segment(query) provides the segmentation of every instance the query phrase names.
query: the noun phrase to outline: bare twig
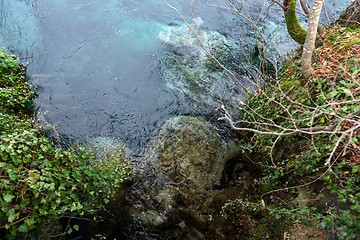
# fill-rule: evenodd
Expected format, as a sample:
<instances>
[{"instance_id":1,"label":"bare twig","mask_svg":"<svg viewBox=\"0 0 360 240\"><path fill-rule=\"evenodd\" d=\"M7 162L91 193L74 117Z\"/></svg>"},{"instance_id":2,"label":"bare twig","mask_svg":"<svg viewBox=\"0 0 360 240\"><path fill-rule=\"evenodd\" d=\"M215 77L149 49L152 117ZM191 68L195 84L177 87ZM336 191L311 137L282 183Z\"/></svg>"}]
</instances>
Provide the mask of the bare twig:
<instances>
[{"instance_id":1,"label":"bare twig","mask_svg":"<svg viewBox=\"0 0 360 240\"><path fill-rule=\"evenodd\" d=\"M286 7L277 0L273 0L273 2L280 6L285 12L287 9Z\"/></svg>"},{"instance_id":2,"label":"bare twig","mask_svg":"<svg viewBox=\"0 0 360 240\"><path fill-rule=\"evenodd\" d=\"M335 164L336 160L334 162L330 164L326 170L319 176L313 180L300 185L293 186L277 189L269 191L261 195L260 198L263 199L263 197L272 193L278 192L291 190L292 189L296 189L308 186L322 179L328 172L332 172L331 167L332 169L333 164Z\"/></svg>"},{"instance_id":3,"label":"bare twig","mask_svg":"<svg viewBox=\"0 0 360 240\"><path fill-rule=\"evenodd\" d=\"M263 135L280 136L282 137L291 136L302 133L311 135L318 134L334 134L336 133L335 129L341 122L335 124L330 126L323 126L304 128L299 128L295 129L285 128L282 127L283 130L281 132L269 131L263 131L251 128L245 127L236 127L232 119L227 115L223 116L225 117L218 118L218 120L222 120L228 122L228 123L233 130L238 131L245 131Z\"/></svg>"}]
</instances>

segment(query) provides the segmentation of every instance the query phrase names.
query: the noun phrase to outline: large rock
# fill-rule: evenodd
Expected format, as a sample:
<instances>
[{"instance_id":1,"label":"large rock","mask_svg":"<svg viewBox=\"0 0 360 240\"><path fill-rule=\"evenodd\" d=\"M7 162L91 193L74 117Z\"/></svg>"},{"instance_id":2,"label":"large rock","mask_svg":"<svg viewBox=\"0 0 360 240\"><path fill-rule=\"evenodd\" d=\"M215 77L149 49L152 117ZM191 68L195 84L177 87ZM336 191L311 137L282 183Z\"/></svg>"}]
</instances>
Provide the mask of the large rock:
<instances>
[{"instance_id":1,"label":"large rock","mask_svg":"<svg viewBox=\"0 0 360 240\"><path fill-rule=\"evenodd\" d=\"M216 235L216 239L226 239L223 235L224 220L220 214L221 206L229 199L233 199L238 197L248 190L245 183L248 178L242 180L241 187L224 188L223 179L225 165L230 160L240 155L240 149L238 143L234 140L225 140L218 133L216 128L202 118L183 116L168 120L157 132L149 147L143 170L134 176L134 184L131 188L128 197L130 215L139 227L135 231L139 232L139 236L133 236L133 239L141 239L140 232L146 230L147 234L154 233L158 234L157 239L210 239ZM133 228L129 229L134 232Z\"/></svg>"},{"instance_id":2,"label":"large rock","mask_svg":"<svg viewBox=\"0 0 360 240\"><path fill-rule=\"evenodd\" d=\"M161 172L172 181L177 184L184 182L191 187L199 190L204 189L211 189L215 186L220 184L222 174L226 161L238 154L238 149L234 143L227 143L220 138L214 126L200 118L192 117L183 116L176 117L166 122L160 129L156 138L152 144L153 146L147 158L151 160L156 166L157 170Z\"/></svg>"}]
</instances>

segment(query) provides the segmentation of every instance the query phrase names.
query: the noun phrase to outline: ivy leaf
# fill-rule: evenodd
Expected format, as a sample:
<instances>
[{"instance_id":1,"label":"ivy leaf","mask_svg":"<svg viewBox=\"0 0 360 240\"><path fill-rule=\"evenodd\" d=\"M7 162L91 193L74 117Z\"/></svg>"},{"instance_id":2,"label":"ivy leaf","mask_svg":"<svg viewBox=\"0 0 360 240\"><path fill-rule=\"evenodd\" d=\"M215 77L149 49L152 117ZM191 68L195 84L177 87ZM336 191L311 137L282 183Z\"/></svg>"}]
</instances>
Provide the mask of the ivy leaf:
<instances>
[{"instance_id":1,"label":"ivy leaf","mask_svg":"<svg viewBox=\"0 0 360 240\"><path fill-rule=\"evenodd\" d=\"M34 227L35 221L34 216L31 217L26 219L25 222L29 228L30 229Z\"/></svg>"},{"instance_id":2,"label":"ivy leaf","mask_svg":"<svg viewBox=\"0 0 360 240\"><path fill-rule=\"evenodd\" d=\"M29 226L25 223L24 223L18 227L18 231L22 233L25 233L29 231Z\"/></svg>"},{"instance_id":3,"label":"ivy leaf","mask_svg":"<svg viewBox=\"0 0 360 240\"><path fill-rule=\"evenodd\" d=\"M351 90L344 88L342 89L345 94L350 97L354 98L352 93Z\"/></svg>"},{"instance_id":4,"label":"ivy leaf","mask_svg":"<svg viewBox=\"0 0 360 240\"><path fill-rule=\"evenodd\" d=\"M8 213L7 212L8 218L8 222L12 223L16 218L15 209L10 209Z\"/></svg>"},{"instance_id":5,"label":"ivy leaf","mask_svg":"<svg viewBox=\"0 0 360 240\"><path fill-rule=\"evenodd\" d=\"M12 172L7 173L9 174L9 179L12 181L17 181L18 179L18 175L14 172L10 171Z\"/></svg>"},{"instance_id":6,"label":"ivy leaf","mask_svg":"<svg viewBox=\"0 0 360 240\"><path fill-rule=\"evenodd\" d=\"M11 194L7 193L9 194L5 194L3 197L4 201L7 203L11 202L13 198L14 200L15 196Z\"/></svg>"},{"instance_id":7,"label":"ivy leaf","mask_svg":"<svg viewBox=\"0 0 360 240\"><path fill-rule=\"evenodd\" d=\"M30 200L31 199L27 198L25 199L20 203L20 207L23 208L24 208L28 205L30 204Z\"/></svg>"},{"instance_id":8,"label":"ivy leaf","mask_svg":"<svg viewBox=\"0 0 360 240\"><path fill-rule=\"evenodd\" d=\"M74 225L73 228L77 231L79 231L79 225Z\"/></svg>"}]
</instances>

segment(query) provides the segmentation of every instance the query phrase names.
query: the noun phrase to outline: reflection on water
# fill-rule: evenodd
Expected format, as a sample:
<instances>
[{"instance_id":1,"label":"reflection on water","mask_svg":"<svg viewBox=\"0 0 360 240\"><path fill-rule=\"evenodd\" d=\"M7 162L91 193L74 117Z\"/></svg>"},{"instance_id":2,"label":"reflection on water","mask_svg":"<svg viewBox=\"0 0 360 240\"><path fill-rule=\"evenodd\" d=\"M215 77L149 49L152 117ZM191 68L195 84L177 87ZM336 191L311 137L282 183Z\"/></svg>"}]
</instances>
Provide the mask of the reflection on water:
<instances>
[{"instance_id":1,"label":"reflection on water","mask_svg":"<svg viewBox=\"0 0 360 240\"><path fill-rule=\"evenodd\" d=\"M56 125L59 133L72 143L82 142L97 136L119 138L130 146L142 148L152 130L171 116L182 114L197 113L196 109L190 109L178 94L167 88L161 73L161 60L164 56L164 52L169 50L157 37L166 25L177 26L183 24L175 12L165 6L161 0L109 0L105 1L89 0L0 0L0 47L20 55L24 62L29 62L28 73L39 92L39 96L35 101L42 116L50 123ZM233 41L242 50L241 40L247 39L252 33L251 27L235 14L223 0L191 0L181 1L171 0L170 3L179 8L188 20L200 16L204 22L203 26L205 30L217 31ZM278 8L269 4L266 0L246 1L248 9L257 24L263 25L270 21L277 26L283 24L283 19ZM280 33L276 30L277 37L287 43L285 51L294 46L293 42L287 38L285 31ZM329 0L328 9L339 9L334 0Z\"/></svg>"}]
</instances>

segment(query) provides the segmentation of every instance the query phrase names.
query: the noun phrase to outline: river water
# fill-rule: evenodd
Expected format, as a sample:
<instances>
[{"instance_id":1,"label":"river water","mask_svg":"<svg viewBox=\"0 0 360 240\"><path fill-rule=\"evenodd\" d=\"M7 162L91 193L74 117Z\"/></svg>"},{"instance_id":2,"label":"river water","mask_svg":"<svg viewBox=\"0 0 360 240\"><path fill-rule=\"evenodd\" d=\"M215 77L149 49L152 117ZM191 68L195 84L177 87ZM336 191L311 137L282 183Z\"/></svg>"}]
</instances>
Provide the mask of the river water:
<instances>
[{"instance_id":1,"label":"river water","mask_svg":"<svg viewBox=\"0 0 360 240\"><path fill-rule=\"evenodd\" d=\"M38 97L35 101L40 122L55 125L58 132L69 144L86 142L99 137L117 139L125 143L131 148L143 149L152 131L170 117L185 114L200 114L208 109L207 114L216 113L216 104L211 104L202 109L200 105L191 105L180 87L170 87L164 75L164 58L194 53L192 51L176 52L176 48L183 48L178 39L186 41L184 30L184 23L175 11L159 0L0 0L0 47L20 56L21 60L28 65L27 72L38 93ZM246 19L234 11L226 0L168 0L178 10L190 24L195 19L201 23L193 25L213 36L223 36L231 47L245 56L251 54L254 30ZM246 0L235 1L241 14L251 18L263 33L271 52L270 61L281 61L285 54L297 45L286 35L282 11L278 6L272 5L270 0ZM322 17L324 22L332 21L349 3L342 0L327 0L328 13ZM170 29L183 29L166 39L160 37ZM226 95L227 90L218 88L219 99Z\"/></svg>"}]
</instances>

